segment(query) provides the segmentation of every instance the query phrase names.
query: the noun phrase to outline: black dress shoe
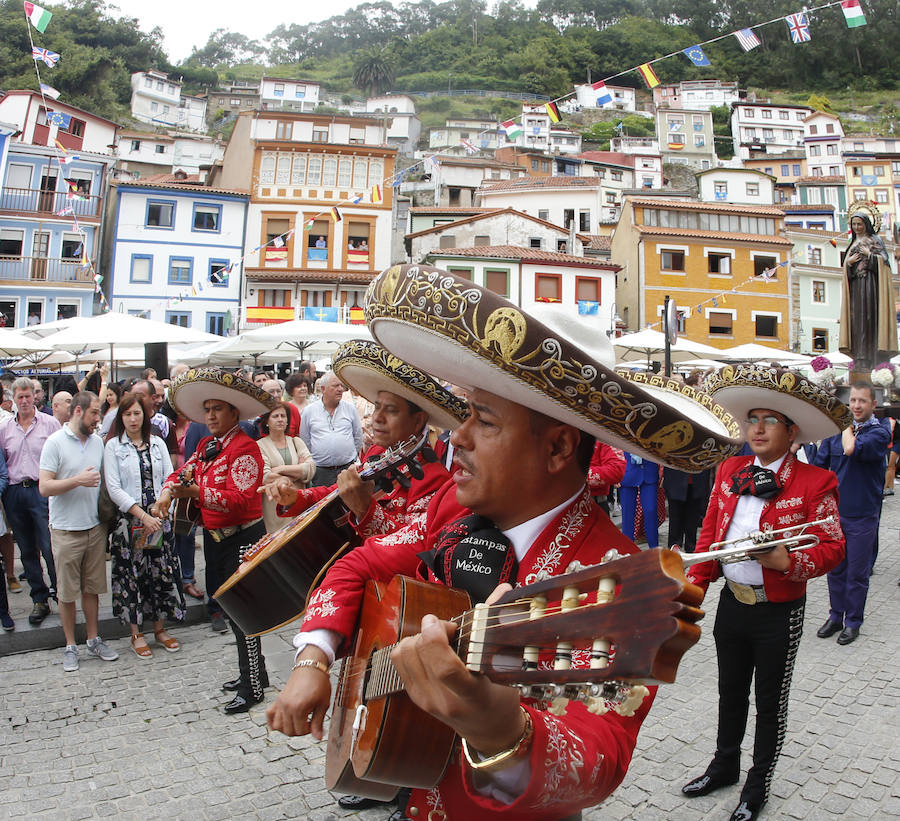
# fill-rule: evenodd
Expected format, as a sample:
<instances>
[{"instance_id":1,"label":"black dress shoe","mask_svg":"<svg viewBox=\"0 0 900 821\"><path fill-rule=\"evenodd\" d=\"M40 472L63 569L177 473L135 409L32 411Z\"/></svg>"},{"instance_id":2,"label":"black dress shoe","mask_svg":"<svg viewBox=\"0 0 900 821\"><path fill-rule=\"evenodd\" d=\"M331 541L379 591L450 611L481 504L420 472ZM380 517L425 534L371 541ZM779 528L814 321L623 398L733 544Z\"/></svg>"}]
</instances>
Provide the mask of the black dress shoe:
<instances>
[{"instance_id":1,"label":"black dress shoe","mask_svg":"<svg viewBox=\"0 0 900 821\"><path fill-rule=\"evenodd\" d=\"M729 821L755 821L761 809L761 805L756 805L742 800L732 813L730 817Z\"/></svg>"},{"instance_id":2,"label":"black dress shoe","mask_svg":"<svg viewBox=\"0 0 900 821\"><path fill-rule=\"evenodd\" d=\"M682 787L682 793L690 798L704 796L722 787L732 785L738 782L736 777L730 779L719 775L705 773L705 774L689 782Z\"/></svg>"},{"instance_id":3,"label":"black dress shoe","mask_svg":"<svg viewBox=\"0 0 900 821\"><path fill-rule=\"evenodd\" d=\"M829 618L817 631L816 635L820 638L828 638L842 630L843 626L842 624Z\"/></svg>"},{"instance_id":4,"label":"black dress shoe","mask_svg":"<svg viewBox=\"0 0 900 821\"><path fill-rule=\"evenodd\" d=\"M337 802L340 807L347 810L359 810L366 809L371 807L389 805L395 802L392 800L385 801L357 795L345 795L338 798Z\"/></svg>"},{"instance_id":5,"label":"black dress shoe","mask_svg":"<svg viewBox=\"0 0 900 821\"><path fill-rule=\"evenodd\" d=\"M837 644L842 645L848 645L857 639L859 635L859 628L845 627L838 637Z\"/></svg>"},{"instance_id":6,"label":"black dress shoe","mask_svg":"<svg viewBox=\"0 0 900 821\"><path fill-rule=\"evenodd\" d=\"M233 692L238 690L242 683L240 678L236 678L222 684L222 690L226 692ZM261 684L264 689L269 687L269 681L267 675L261 678Z\"/></svg>"},{"instance_id":7,"label":"black dress shoe","mask_svg":"<svg viewBox=\"0 0 900 821\"><path fill-rule=\"evenodd\" d=\"M255 705L263 701L263 696L256 698L251 695L247 697L236 695L232 701L225 705L224 709L225 715L230 715L247 712Z\"/></svg>"}]
</instances>

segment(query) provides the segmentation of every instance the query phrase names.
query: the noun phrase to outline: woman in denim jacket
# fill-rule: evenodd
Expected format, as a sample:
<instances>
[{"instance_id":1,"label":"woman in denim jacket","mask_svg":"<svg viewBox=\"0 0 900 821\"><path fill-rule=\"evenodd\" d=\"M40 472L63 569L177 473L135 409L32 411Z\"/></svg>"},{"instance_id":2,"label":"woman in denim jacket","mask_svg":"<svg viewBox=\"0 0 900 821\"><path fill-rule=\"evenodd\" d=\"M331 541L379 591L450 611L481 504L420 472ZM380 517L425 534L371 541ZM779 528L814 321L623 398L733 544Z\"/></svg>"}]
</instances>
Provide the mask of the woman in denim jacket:
<instances>
[{"instance_id":1,"label":"woman in denim jacket","mask_svg":"<svg viewBox=\"0 0 900 821\"><path fill-rule=\"evenodd\" d=\"M138 394L126 393L121 400L105 446L104 471L108 493L120 511L111 535L113 614L131 626L131 647L141 659L151 658L152 652L141 630L142 623L152 621L155 639L168 653L180 650L180 643L165 631L165 618L182 621L185 613L185 604L181 587L181 570L174 548L174 532L169 521L156 518L148 511L159 495L164 479L173 471L171 459L163 440L150 434L150 413Z\"/></svg>"}]
</instances>

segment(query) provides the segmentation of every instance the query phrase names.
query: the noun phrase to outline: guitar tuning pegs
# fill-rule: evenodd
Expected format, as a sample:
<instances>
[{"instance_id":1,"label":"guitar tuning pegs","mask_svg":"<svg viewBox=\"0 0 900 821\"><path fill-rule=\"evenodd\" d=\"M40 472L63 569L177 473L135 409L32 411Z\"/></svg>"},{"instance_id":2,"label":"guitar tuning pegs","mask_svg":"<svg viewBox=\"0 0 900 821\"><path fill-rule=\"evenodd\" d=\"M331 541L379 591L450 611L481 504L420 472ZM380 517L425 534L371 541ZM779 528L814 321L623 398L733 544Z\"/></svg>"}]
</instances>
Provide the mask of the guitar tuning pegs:
<instances>
[{"instance_id":1,"label":"guitar tuning pegs","mask_svg":"<svg viewBox=\"0 0 900 821\"><path fill-rule=\"evenodd\" d=\"M629 689L627 694L621 703L617 704L614 709L620 716L627 717L633 716L635 712L640 706L645 697L649 695L649 689L643 685L633 685Z\"/></svg>"},{"instance_id":2,"label":"guitar tuning pegs","mask_svg":"<svg viewBox=\"0 0 900 821\"><path fill-rule=\"evenodd\" d=\"M607 712L609 708L605 699L601 697L590 697L584 700L585 707L589 713L597 715L603 715Z\"/></svg>"},{"instance_id":3,"label":"guitar tuning pegs","mask_svg":"<svg viewBox=\"0 0 900 821\"><path fill-rule=\"evenodd\" d=\"M429 446L425 444L420 451L422 457L426 462L433 463L438 461L438 458L434 450Z\"/></svg>"},{"instance_id":4,"label":"guitar tuning pegs","mask_svg":"<svg viewBox=\"0 0 900 821\"><path fill-rule=\"evenodd\" d=\"M423 479L425 474L422 466L418 463L414 457L406 461L406 464L412 477L417 480Z\"/></svg>"},{"instance_id":5,"label":"guitar tuning pegs","mask_svg":"<svg viewBox=\"0 0 900 821\"><path fill-rule=\"evenodd\" d=\"M566 715L567 711L566 708L570 699L563 697L557 697L552 700L551 705L547 711L556 716L561 716Z\"/></svg>"}]
</instances>

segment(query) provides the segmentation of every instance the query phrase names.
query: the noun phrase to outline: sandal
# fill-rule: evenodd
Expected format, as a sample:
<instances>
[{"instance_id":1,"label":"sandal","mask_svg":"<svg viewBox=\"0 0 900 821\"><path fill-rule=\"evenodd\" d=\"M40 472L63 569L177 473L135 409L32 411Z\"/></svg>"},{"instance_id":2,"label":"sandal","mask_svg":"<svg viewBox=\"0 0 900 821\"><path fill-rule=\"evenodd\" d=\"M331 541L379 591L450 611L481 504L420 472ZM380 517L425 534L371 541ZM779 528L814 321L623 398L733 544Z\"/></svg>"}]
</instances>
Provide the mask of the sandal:
<instances>
[{"instance_id":1,"label":"sandal","mask_svg":"<svg viewBox=\"0 0 900 821\"><path fill-rule=\"evenodd\" d=\"M161 644L167 652L177 652L180 648L180 642L172 636L161 637L166 633L165 629L160 631L155 631L154 634L157 642Z\"/></svg>"},{"instance_id":2,"label":"sandal","mask_svg":"<svg viewBox=\"0 0 900 821\"><path fill-rule=\"evenodd\" d=\"M152 652L145 639L143 633L139 633L131 635L131 645L132 649L139 658L148 659L152 657ZM137 644L137 640L144 642L140 645Z\"/></svg>"}]
</instances>

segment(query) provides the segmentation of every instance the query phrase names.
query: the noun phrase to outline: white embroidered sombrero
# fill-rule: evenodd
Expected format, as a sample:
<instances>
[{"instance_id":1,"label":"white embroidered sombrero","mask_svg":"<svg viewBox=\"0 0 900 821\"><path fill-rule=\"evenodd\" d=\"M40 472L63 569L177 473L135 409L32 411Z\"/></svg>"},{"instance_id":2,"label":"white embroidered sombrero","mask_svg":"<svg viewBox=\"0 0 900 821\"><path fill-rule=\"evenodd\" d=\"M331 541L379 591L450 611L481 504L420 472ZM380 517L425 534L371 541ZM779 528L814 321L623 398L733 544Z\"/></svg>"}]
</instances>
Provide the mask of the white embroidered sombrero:
<instances>
[{"instance_id":1,"label":"white embroidered sombrero","mask_svg":"<svg viewBox=\"0 0 900 821\"><path fill-rule=\"evenodd\" d=\"M489 290L435 268L418 265L397 265L386 270L369 285L365 316L375 339L393 354L427 372L462 387L483 389L580 429L613 446L681 470L696 472L716 465L741 447L736 432L685 394L676 405L668 398L651 392L615 372L611 345L605 335L566 314L553 313L552 328Z\"/></svg>"},{"instance_id":2,"label":"white embroidered sombrero","mask_svg":"<svg viewBox=\"0 0 900 821\"><path fill-rule=\"evenodd\" d=\"M254 384L218 367L204 367L189 370L175 380L169 389L169 400L180 415L197 422L205 423L205 413L203 403L211 399L218 399L230 404L238 409L241 420L253 419L272 410L277 403L275 399Z\"/></svg>"},{"instance_id":3,"label":"white embroidered sombrero","mask_svg":"<svg viewBox=\"0 0 900 821\"><path fill-rule=\"evenodd\" d=\"M839 433L851 423L852 417L847 406L823 388L795 371L752 364L739 364L725 366L705 379L703 387L715 400L739 420L743 421L752 409L766 409L782 413L799 427L798 440L805 443L819 440Z\"/></svg>"},{"instance_id":4,"label":"white embroidered sombrero","mask_svg":"<svg viewBox=\"0 0 900 821\"><path fill-rule=\"evenodd\" d=\"M334 355L333 370L341 380L370 401L375 403L379 391L386 391L397 395L416 405L427 413L430 423L441 429L454 429L464 421L468 414L468 406L465 400L455 396L432 377L390 353L381 346L371 341L352 340L342 344Z\"/></svg>"}]
</instances>

